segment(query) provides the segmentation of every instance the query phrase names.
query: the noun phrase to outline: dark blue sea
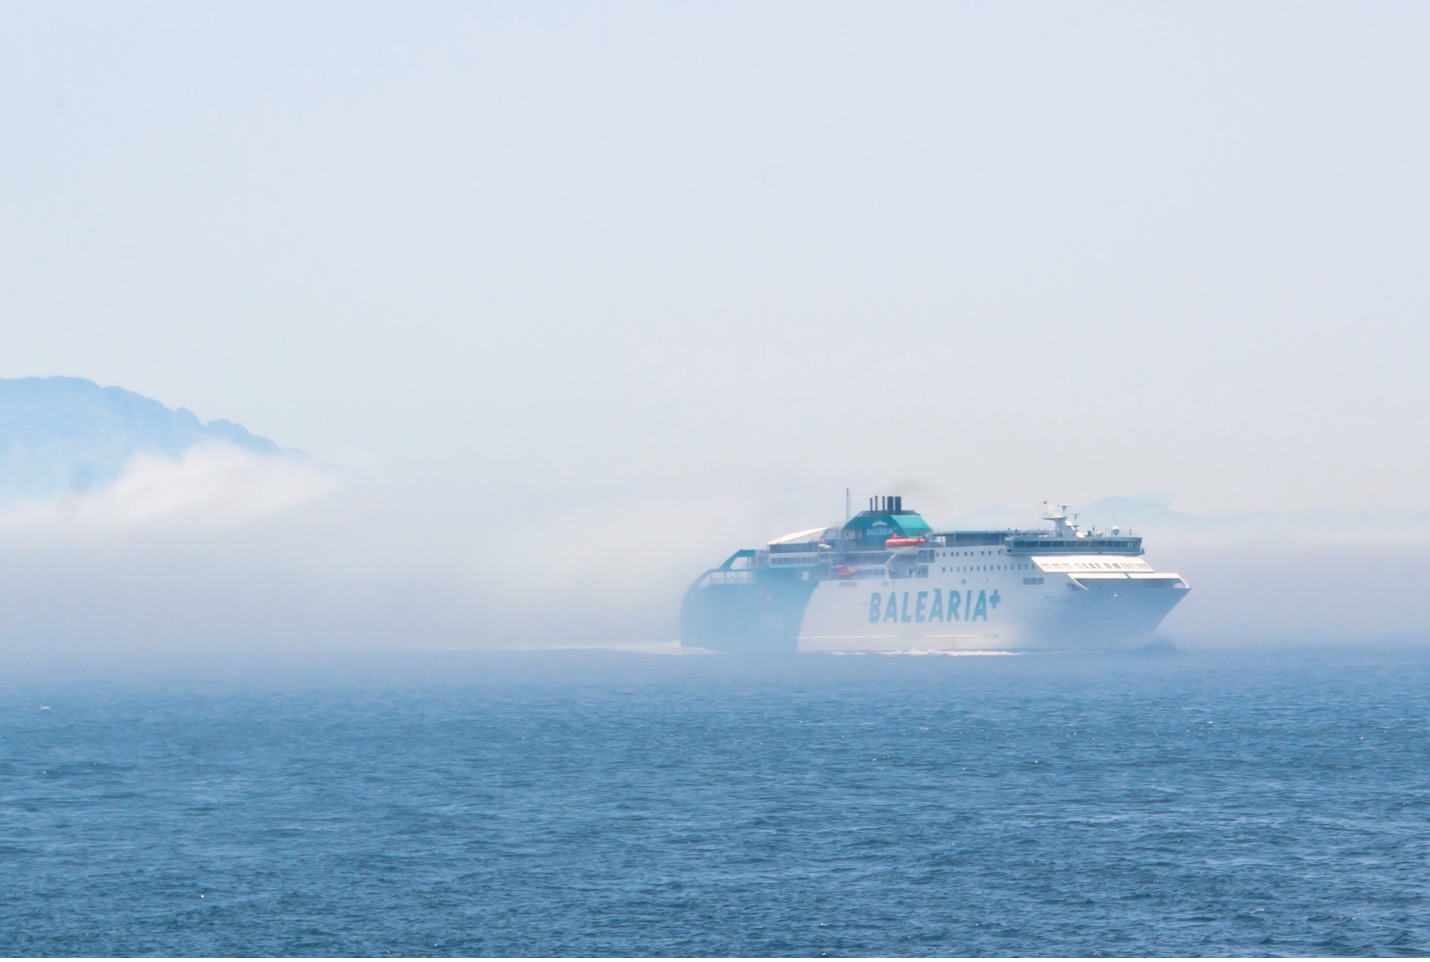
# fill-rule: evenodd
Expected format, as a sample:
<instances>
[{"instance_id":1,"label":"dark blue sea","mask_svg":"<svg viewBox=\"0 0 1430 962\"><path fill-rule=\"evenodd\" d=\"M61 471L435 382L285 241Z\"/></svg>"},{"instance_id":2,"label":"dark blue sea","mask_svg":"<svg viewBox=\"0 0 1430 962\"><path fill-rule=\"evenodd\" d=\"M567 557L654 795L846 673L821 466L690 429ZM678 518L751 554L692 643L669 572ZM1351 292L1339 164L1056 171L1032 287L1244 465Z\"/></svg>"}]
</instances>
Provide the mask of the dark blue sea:
<instances>
[{"instance_id":1,"label":"dark blue sea","mask_svg":"<svg viewBox=\"0 0 1430 962\"><path fill-rule=\"evenodd\" d=\"M973 956L1430 955L1430 648L1369 649L1350 643L1330 651L1185 650L1152 654L985 657L806 656L767 660L571 651L521 655L395 654L314 661L289 669L0 682L0 955L361 956Z\"/></svg>"}]
</instances>

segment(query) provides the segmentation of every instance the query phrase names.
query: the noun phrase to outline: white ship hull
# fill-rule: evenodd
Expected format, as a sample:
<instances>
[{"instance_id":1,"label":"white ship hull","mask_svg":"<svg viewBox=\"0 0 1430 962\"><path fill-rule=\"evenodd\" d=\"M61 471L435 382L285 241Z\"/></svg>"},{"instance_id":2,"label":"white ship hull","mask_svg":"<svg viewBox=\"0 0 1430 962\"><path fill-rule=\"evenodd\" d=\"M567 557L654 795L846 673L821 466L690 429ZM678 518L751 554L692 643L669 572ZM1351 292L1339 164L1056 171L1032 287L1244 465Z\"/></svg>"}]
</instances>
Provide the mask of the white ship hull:
<instances>
[{"instance_id":1,"label":"white ship hull","mask_svg":"<svg viewBox=\"0 0 1430 962\"><path fill-rule=\"evenodd\" d=\"M1156 628L1187 591L1184 583L1124 579L1122 584L1085 587L1066 574L1044 585L1024 585L1020 579L987 577L972 585L960 577L912 587L898 581L864 582L824 582L812 593L797 635L798 651L951 651L1129 647L1148 642ZM950 617L953 597L959 598L957 617Z\"/></svg>"}]
</instances>

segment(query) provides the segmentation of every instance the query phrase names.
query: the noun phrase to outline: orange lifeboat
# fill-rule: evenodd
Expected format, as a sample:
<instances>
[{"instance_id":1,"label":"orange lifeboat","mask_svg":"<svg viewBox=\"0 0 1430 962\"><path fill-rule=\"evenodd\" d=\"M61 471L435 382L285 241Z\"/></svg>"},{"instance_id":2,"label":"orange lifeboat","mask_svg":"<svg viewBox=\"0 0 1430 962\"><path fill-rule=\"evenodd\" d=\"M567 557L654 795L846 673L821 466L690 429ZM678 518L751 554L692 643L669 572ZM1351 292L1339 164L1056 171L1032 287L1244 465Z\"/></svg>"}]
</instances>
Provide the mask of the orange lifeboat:
<instances>
[{"instance_id":1,"label":"orange lifeboat","mask_svg":"<svg viewBox=\"0 0 1430 962\"><path fill-rule=\"evenodd\" d=\"M845 564L836 564L832 570L834 575L839 578L851 578L857 575L856 569Z\"/></svg>"},{"instance_id":2,"label":"orange lifeboat","mask_svg":"<svg viewBox=\"0 0 1430 962\"><path fill-rule=\"evenodd\" d=\"M927 544L926 539L922 538L911 538L894 536L885 540L885 548L895 554L904 554L917 552Z\"/></svg>"}]
</instances>

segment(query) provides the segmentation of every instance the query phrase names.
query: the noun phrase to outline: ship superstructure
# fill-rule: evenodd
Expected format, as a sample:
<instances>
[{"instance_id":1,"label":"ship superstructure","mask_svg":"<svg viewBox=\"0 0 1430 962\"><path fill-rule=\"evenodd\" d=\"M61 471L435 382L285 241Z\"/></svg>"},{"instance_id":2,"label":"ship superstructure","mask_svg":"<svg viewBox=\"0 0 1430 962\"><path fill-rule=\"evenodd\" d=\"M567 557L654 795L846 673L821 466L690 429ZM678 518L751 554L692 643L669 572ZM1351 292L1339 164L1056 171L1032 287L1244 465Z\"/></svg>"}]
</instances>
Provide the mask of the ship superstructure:
<instances>
[{"instance_id":1,"label":"ship superstructure","mask_svg":"<svg viewBox=\"0 0 1430 962\"><path fill-rule=\"evenodd\" d=\"M1162 620L1189 589L1179 574L1156 571L1143 557L1142 538L1129 531L1082 529L1064 505L1045 504L1044 518L1052 527L1026 530L934 530L918 512L906 509L901 496L880 496L840 526L799 531L771 541L763 547L736 551L721 565L702 574L686 592L681 613L682 645L725 651L810 651L999 650L1127 647L1148 642Z\"/></svg>"}]
</instances>

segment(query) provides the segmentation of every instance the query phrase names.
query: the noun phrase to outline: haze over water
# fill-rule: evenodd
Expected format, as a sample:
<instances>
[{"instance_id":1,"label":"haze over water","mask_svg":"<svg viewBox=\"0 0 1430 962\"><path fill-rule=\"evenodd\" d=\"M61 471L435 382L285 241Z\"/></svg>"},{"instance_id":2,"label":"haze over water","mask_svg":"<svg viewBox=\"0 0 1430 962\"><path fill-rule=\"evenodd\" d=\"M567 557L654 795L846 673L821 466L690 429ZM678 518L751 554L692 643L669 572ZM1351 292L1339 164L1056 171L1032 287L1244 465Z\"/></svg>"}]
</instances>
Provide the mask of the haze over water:
<instances>
[{"instance_id":1,"label":"haze over water","mask_svg":"<svg viewBox=\"0 0 1430 962\"><path fill-rule=\"evenodd\" d=\"M1405 3L1025 4L319 2L10 6L0 38L0 318L0 954L840 954L1427 954L1426 629L1430 264L1430 5ZM898 494L935 524L1034 525L1045 498L1145 536L1149 561L1193 587L1161 629L1178 650L1159 656L671 658L681 590L733 550L838 520L852 497Z\"/></svg>"},{"instance_id":2,"label":"haze over water","mask_svg":"<svg viewBox=\"0 0 1430 962\"><path fill-rule=\"evenodd\" d=\"M678 593L732 550L841 520L845 496L900 495L938 526L995 507L1001 523L1034 524L1045 498L1083 508L1115 495L1162 507L1140 526L1154 563L1222 591L1175 611L1167 630L1189 636L1413 633L1420 614L1385 577L1426 564L1427 362L1430 65L1415 42L1430 26L1420 4L1264 4L1251 8L910 3L891 15L854 3L583 6L563 3L325 3L92 6L58 3L17 8L0 39L0 110L15 148L0 155L0 315L8 319L0 378L67 375L134 392L208 425L230 420L279 447L308 453L313 471L202 451L115 466L116 483L29 505L0 489L0 574L0 599L20 628L0 638L0 657L101 652L391 645L405 631L446 646L673 640ZM1206 534L1168 531L1167 512L1238 520ZM1101 526L1134 523L1112 511L1083 518Z\"/></svg>"},{"instance_id":3,"label":"haze over water","mask_svg":"<svg viewBox=\"0 0 1430 962\"><path fill-rule=\"evenodd\" d=\"M0 833L7 869L0 909L0 955L1422 955L1430 951L1427 896L1430 656L1422 649L1365 649L1349 638L1341 650L1320 653L1227 651L1115 656L717 658L570 652L502 656L453 654L317 666L280 679L6 687L0 697Z\"/></svg>"}]
</instances>

